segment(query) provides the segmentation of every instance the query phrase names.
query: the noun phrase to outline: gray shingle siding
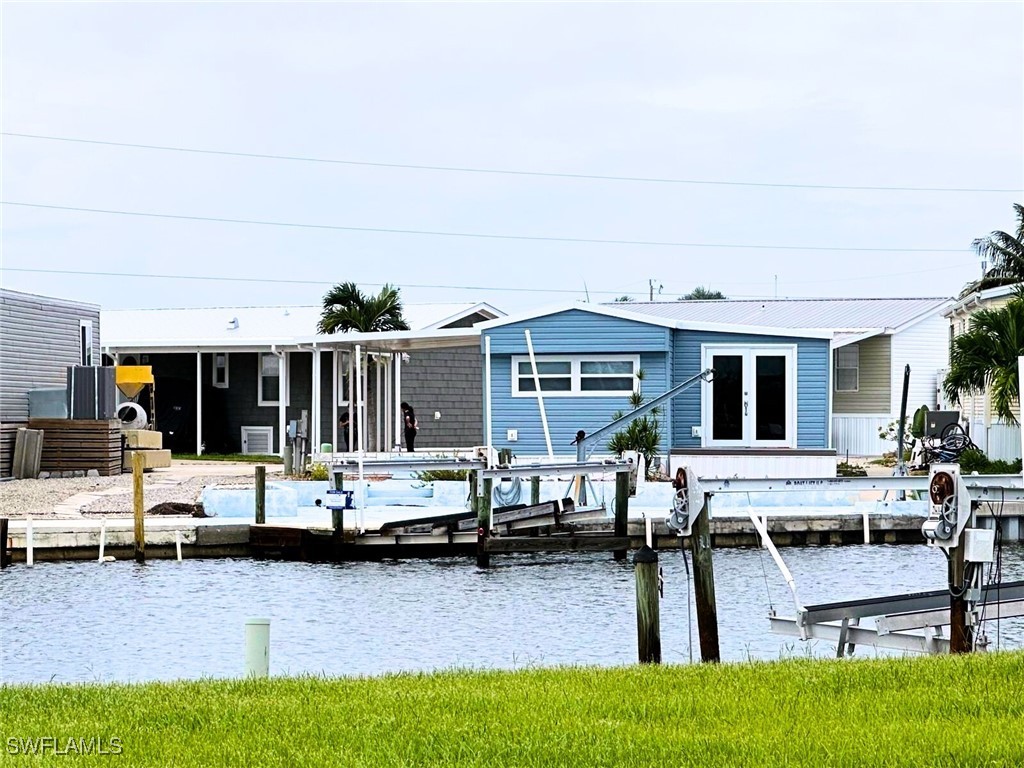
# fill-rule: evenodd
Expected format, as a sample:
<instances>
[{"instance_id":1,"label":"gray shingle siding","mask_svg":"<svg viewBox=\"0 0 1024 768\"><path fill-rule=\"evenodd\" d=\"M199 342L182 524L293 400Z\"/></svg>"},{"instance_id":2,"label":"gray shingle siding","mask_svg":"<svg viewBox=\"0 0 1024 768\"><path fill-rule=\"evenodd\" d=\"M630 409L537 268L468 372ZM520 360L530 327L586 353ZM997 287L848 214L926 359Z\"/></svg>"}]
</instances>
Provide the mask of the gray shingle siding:
<instances>
[{"instance_id":1,"label":"gray shingle siding","mask_svg":"<svg viewBox=\"0 0 1024 768\"><path fill-rule=\"evenodd\" d=\"M420 427L416 446L444 448L465 447L483 444L483 417L482 360L479 347L456 347L410 353L410 360L402 365L402 399L414 407ZM435 421L434 412L440 412L441 418Z\"/></svg>"}]
</instances>

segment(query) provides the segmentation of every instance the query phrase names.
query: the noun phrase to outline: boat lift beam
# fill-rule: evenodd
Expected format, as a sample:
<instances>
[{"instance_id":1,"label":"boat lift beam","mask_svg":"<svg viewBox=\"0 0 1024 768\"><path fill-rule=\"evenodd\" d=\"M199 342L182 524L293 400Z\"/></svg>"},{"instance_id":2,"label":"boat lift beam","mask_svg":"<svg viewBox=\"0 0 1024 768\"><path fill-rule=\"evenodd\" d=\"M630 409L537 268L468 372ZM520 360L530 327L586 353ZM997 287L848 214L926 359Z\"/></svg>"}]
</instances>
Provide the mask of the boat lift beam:
<instances>
[{"instance_id":1,"label":"boat lift beam","mask_svg":"<svg viewBox=\"0 0 1024 768\"><path fill-rule=\"evenodd\" d=\"M902 490L927 492L930 480L928 476L890 476L882 477L777 478L749 479L745 478L699 479L700 487L708 494L724 493L845 491L851 493L866 491L893 491ZM970 475L962 476L973 501L1024 501L1024 475L1010 475Z\"/></svg>"}]
</instances>

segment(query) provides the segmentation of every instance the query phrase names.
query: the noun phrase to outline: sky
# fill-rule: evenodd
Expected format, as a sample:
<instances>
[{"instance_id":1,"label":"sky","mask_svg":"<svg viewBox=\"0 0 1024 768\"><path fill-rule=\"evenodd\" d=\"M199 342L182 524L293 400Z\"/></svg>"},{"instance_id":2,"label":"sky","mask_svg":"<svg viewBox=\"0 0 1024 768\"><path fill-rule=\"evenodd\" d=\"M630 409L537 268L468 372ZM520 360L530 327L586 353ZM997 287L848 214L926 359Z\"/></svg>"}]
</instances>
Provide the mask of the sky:
<instances>
[{"instance_id":1,"label":"sky","mask_svg":"<svg viewBox=\"0 0 1024 768\"><path fill-rule=\"evenodd\" d=\"M1023 3L491 3L355 4L333 3L4 3L0 7L0 281L3 287L122 308L318 304L330 285L353 280L369 293L394 283L406 302L486 301L508 312L626 295L674 300L700 284L734 297L953 296L981 270L969 243L994 229L1014 230L1013 203L1024 200L1024 15ZM287 160L216 153L298 157L341 162Z\"/></svg>"}]
</instances>

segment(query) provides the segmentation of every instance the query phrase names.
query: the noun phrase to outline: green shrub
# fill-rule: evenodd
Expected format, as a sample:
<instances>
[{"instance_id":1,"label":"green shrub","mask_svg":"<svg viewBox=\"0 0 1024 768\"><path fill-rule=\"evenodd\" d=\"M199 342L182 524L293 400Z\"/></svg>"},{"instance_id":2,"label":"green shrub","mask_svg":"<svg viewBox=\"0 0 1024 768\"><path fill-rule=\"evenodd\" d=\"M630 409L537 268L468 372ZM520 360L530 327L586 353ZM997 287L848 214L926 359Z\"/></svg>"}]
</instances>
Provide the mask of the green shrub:
<instances>
[{"instance_id":1,"label":"green shrub","mask_svg":"<svg viewBox=\"0 0 1024 768\"><path fill-rule=\"evenodd\" d=\"M325 481L330 479L330 472L328 466L323 463L311 463L307 472L308 479L316 481Z\"/></svg>"},{"instance_id":2,"label":"green shrub","mask_svg":"<svg viewBox=\"0 0 1024 768\"><path fill-rule=\"evenodd\" d=\"M468 477L468 470L464 469L432 469L430 470L423 470L413 473L414 480L424 483L429 483L437 481L465 481ZM431 458L438 459L455 459L454 453L452 456L438 455L432 455Z\"/></svg>"},{"instance_id":3,"label":"green shrub","mask_svg":"<svg viewBox=\"0 0 1024 768\"><path fill-rule=\"evenodd\" d=\"M837 477L867 477L867 471L862 467L851 464L847 462L841 462L837 464L836 471Z\"/></svg>"},{"instance_id":4,"label":"green shrub","mask_svg":"<svg viewBox=\"0 0 1024 768\"><path fill-rule=\"evenodd\" d=\"M978 448L969 448L961 453L958 460L961 471L966 474L976 473L981 474L1013 474L1022 472L1022 463L1020 458L1010 463L1004 460L991 460Z\"/></svg>"}]
</instances>

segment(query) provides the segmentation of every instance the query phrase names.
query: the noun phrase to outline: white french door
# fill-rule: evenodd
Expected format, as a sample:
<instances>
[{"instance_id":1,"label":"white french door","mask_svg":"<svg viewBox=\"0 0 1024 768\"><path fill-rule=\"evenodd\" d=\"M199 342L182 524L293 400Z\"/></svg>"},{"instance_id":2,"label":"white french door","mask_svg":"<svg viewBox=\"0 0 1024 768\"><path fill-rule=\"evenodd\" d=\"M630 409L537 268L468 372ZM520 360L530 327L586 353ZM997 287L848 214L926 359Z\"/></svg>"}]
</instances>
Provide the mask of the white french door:
<instances>
[{"instance_id":1,"label":"white french door","mask_svg":"<svg viewBox=\"0 0 1024 768\"><path fill-rule=\"evenodd\" d=\"M796 447L796 348L792 346L750 346L702 345L703 367L715 369L712 381L705 385L702 412L702 444L706 446L737 447Z\"/></svg>"}]
</instances>

